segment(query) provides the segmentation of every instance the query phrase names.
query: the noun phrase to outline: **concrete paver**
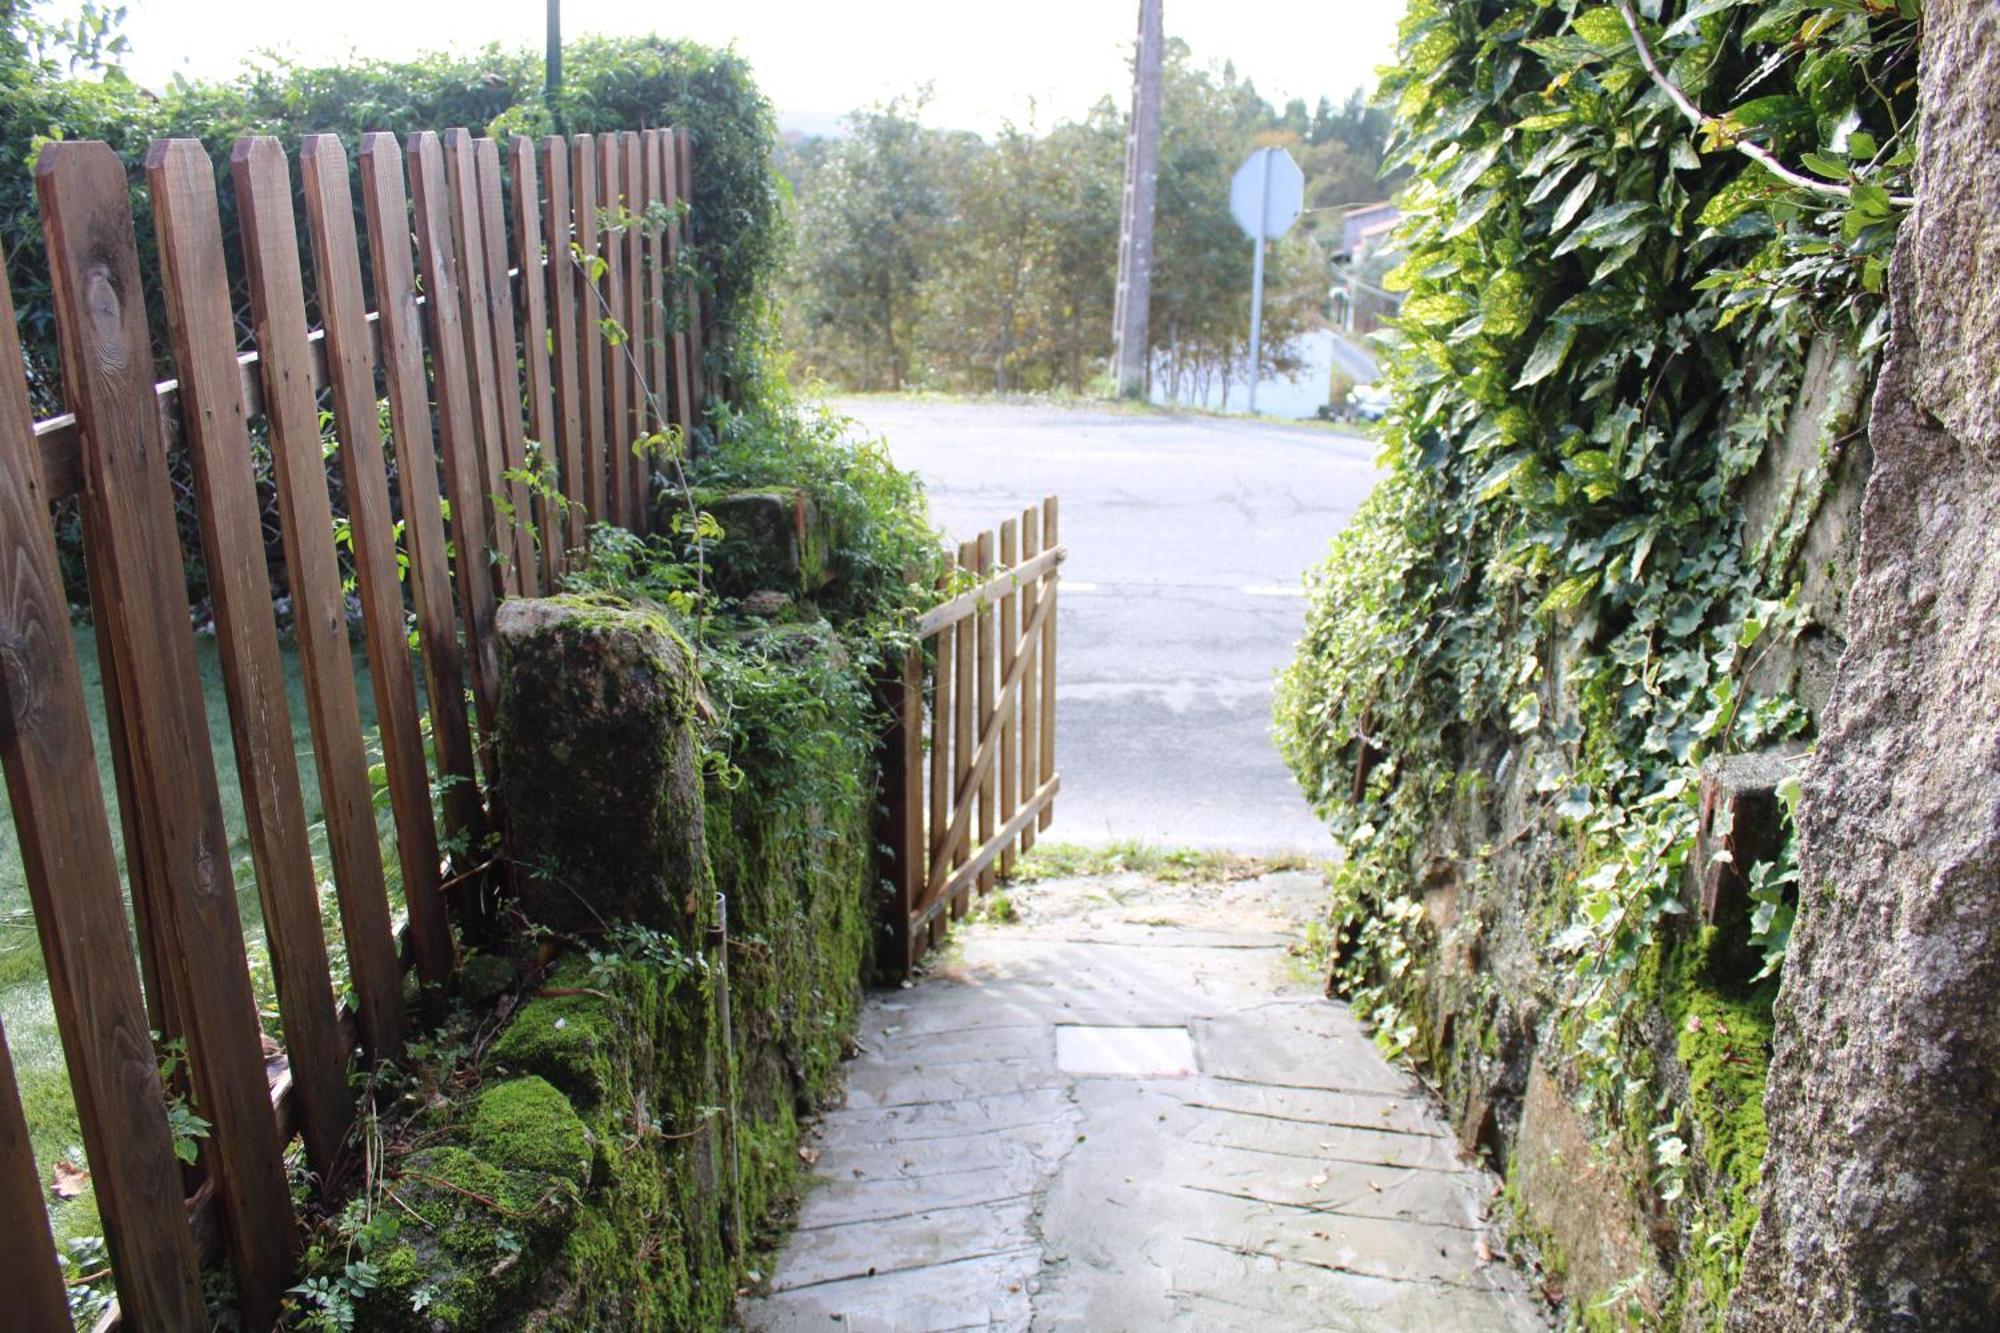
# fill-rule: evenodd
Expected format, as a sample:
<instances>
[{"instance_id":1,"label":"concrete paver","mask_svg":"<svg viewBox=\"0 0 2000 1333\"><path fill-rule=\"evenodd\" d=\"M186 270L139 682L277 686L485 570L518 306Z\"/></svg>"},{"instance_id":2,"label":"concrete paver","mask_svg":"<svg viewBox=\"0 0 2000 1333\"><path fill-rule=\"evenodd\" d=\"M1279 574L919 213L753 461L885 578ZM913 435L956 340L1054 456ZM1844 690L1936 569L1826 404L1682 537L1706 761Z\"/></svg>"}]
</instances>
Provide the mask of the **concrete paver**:
<instances>
[{"instance_id":1,"label":"concrete paver","mask_svg":"<svg viewBox=\"0 0 2000 1333\"><path fill-rule=\"evenodd\" d=\"M817 1132L815 1180L765 1291L742 1303L741 1319L752 1330L1145 1330L1154 1328L1522 1331L1546 1328L1545 1312L1502 1258L1486 1214L1498 1182L1462 1153L1415 1079L1384 1062L1343 1005L1323 999L1288 951L1296 921L1317 910L1324 887L1315 875L1283 874L1227 885L1167 885L1130 876L1051 882L1015 892L1020 921L960 927L956 949L922 982L870 1000L844 1106L827 1114ZM1062 1029L1086 1025L1186 1030L1193 1070L1178 1077L1075 1074L1057 1061Z\"/></svg>"}]
</instances>

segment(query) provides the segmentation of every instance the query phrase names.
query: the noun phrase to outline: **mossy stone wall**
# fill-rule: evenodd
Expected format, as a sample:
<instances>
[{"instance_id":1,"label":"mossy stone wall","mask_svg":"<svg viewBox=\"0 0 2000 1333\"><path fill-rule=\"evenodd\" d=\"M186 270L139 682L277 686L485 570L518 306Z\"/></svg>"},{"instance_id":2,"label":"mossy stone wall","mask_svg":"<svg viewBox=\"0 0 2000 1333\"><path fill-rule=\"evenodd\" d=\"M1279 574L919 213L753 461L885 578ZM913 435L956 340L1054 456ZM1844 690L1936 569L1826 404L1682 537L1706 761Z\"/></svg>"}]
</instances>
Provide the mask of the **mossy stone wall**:
<instances>
[{"instance_id":1,"label":"mossy stone wall","mask_svg":"<svg viewBox=\"0 0 2000 1333\"><path fill-rule=\"evenodd\" d=\"M855 769L843 782L803 783L781 733L749 730L728 765L703 763L708 712L697 659L666 612L601 595L566 596L503 606L500 757L523 915L563 947L477 1061L475 1097L430 1109L390 1183L410 1212L391 1249L371 1257L381 1275L358 1311L363 1327L391 1330L687 1330L725 1327L742 1274L777 1237L797 1182L800 1121L833 1090L871 961L877 903L871 733L859 720L822 750ZM774 670L858 672L836 634L793 626Z\"/></svg>"}]
</instances>

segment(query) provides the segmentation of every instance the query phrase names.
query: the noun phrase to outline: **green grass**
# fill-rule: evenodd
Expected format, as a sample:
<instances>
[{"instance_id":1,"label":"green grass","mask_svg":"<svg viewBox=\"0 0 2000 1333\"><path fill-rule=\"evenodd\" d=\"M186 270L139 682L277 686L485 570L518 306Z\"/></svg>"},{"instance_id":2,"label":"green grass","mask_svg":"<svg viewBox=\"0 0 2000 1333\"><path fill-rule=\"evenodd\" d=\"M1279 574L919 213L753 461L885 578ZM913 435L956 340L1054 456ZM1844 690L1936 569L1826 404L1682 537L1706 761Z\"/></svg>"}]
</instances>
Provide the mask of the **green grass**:
<instances>
[{"instance_id":1,"label":"green grass","mask_svg":"<svg viewBox=\"0 0 2000 1333\"><path fill-rule=\"evenodd\" d=\"M44 1185L59 1158L83 1162L81 1132L69 1086L11 810L0 807L0 1017L14 1062L30 1138ZM254 876L217 647L212 634L196 638L203 694L239 905L260 1013L268 1031L278 1034L276 1007L264 945L262 913ZM290 641L283 647L289 705L329 949L337 986L345 983L345 960L331 886L301 673ZM124 861L94 638L87 625L72 630L91 716L93 746L121 869ZM87 1189L75 1199L61 1200L45 1195L58 1244L100 1231L92 1190ZM357 652L355 671L363 725L372 757L376 749L374 706L364 657ZM378 818L386 847L394 849L387 802L378 801ZM400 899L399 870L392 849L384 859L394 895Z\"/></svg>"},{"instance_id":2,"label":"green grass","mask_svg":"<svg viewBox=\"0 0 2000 1333\"><path fill-rule=\"evenodd\" d=\"M1158 847L1134 840L1095 846L1043 841L1016 863L1006 883L1032 883L1051 879L1136 873L1169 883L1205 883L1235 881L1279 872L1317 869L1318 862L1300 855L1260 857L1222 850Z\"/></svg>"}]
</instances>

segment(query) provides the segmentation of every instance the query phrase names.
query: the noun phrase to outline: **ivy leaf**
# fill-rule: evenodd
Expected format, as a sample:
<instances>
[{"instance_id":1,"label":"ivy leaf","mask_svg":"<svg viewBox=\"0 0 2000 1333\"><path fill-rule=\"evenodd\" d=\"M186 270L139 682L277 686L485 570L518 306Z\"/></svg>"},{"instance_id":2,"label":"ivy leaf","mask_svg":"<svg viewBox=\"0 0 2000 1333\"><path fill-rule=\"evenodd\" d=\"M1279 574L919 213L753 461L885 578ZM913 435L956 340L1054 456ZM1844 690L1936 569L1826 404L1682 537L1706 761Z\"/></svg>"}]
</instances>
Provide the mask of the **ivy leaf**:
<instances>
[{"instance_id":1,"label":"ivy leaf","mask_svg":"<svg viewBox=\"0 0 2000 1333\"><path fill-rule=\"evenodd\" d=\"M1547 378L1561 367L1576 337L1577 327L1574 323L1563 321L1550 323L1536 344L1513 387L1517 389L1529 387Z\"/></svg>"},{"instance_id":2,"label":"ivy leaf","mask_svg":"<svg viewBox=\"0 0 2000 1333\"><path fill-rule=\"evenodd\" d=\"M1528 462L1530 456L1526 450L1510 453L1497 462L1479 481L1476 490L1479 499L1483 501L1492 499L1505 491L1516 473Z\"/></svg>"},{"instance_id":3,"label":"ivy leaf","mask_svg":"<svg viewBox=\"0 0 2000 1333\"><path fill-rule=\"evenodd\" d=\"M1598 180L1597 172L1593 171L1581 177L1558 206L1551 223L1551 235L1565 230L1589 200Z\"/></svg>"}]
</instances>

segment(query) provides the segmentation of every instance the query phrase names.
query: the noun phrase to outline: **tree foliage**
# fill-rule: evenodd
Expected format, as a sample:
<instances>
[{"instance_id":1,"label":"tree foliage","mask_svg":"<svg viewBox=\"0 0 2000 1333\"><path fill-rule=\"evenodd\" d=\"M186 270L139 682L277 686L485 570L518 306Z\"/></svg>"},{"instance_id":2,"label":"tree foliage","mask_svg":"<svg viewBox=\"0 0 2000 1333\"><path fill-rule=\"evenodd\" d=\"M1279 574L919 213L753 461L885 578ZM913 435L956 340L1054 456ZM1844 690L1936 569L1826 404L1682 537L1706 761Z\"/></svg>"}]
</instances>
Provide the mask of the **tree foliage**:
<instances>
[{"instance_id":1,"label":"tree foliage","mask_svg":"<svg viewBox=\"0 0 2000 1333\"><path fill-rule=\"evenodd\" d=\"M1048 128L1008 124L989 139L924 125L922 95L855 113L844 136L788 145L783 165L794 186L798 249L787 287L791 341L815 375L854 388L1085 392L1110 356L1127 120L1109 97L1084 117ZM1276 110L1231 68L1203 69L1179 41L1169 42L1164 86L1151 326L1155 372L1171 392L1197 393L1246 361L1252 253L1227 210L1228 180L1249 148L1268 142L1288 146L1308 173L1310 206L1326 207L1376 198L1387 117L1355 96L1339 109L1324 99L1312 114L1301 101ZM1292 369L1296 339L1319 320L1328 277L1309 225L1274 247L1267 269L1265 368Z\"/></svg>"}]
</instances>

